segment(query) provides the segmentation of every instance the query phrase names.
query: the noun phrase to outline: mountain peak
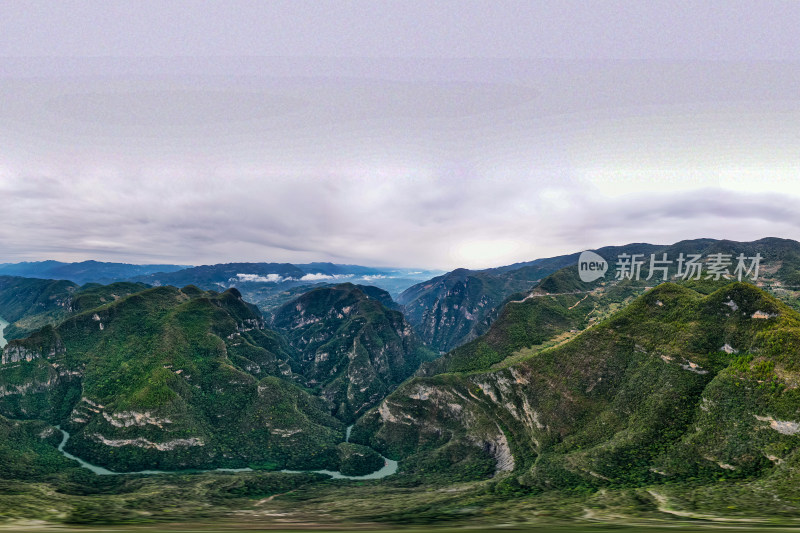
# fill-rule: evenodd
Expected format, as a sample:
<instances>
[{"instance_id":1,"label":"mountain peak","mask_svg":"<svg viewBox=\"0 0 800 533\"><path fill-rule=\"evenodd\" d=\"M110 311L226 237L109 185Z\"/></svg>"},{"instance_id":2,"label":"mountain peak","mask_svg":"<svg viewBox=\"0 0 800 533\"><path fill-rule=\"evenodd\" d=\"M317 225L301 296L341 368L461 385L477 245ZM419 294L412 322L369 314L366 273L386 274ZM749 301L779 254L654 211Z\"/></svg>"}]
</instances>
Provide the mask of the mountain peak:
<instances>
[{"instance_id":1,"label":"mountain peak","mask_svg":"<svg viewBox=\"0 0 800 533\"><path fill-rule=\"evenodd\" d=\"M286 336L290 346L299 353L300 368L298 372L307 378L307 385L319 389L322 397L330 404L332 412L341 420L351 422L382 398L397 385L416 371L422 361L430 359L432 355L421 343L401 313L389 307L393 303L387 292L373 287L344 283L339 285L316 288L281 306L275 313L272 325Z\"/></svg>"}]
</instances>

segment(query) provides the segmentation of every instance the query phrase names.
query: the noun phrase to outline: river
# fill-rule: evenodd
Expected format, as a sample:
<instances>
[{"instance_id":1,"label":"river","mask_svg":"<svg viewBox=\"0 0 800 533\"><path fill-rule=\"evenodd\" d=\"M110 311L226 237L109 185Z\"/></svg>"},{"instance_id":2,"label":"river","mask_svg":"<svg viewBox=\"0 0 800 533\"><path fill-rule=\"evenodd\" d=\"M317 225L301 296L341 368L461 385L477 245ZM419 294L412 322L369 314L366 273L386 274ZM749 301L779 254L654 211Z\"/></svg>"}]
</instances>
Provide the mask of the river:
<instances>
[{"instance_id":1,"label":"river","mask_svg":"<svg viewBox=\"0 0 800 533\"><path fill-rule=\"evenodd\" d=\"M90 463L66 451L65 446L71 436L68 432L56 426L63 436L62 440L58 447L58 451L68 458L77 461L82 467L86 468L99 475L126 475L139 474L148 475L217 472L228 472L232 473L254 471L250 468L230 469L221 468L215 469L194 469L175 471L147 470L132 472L116 472ZM300 470L280 470L284 473L317 473L327 475L335 479L362 480L380 479L396 473L398 466L398 462L383 457L385 464L382 468L370 474L359 476L350 476L344 475L337 471L319 470L304 471ZM346 431L346 441L348 443L352 426L349 426Z\"/></svg>"}]
</instances>

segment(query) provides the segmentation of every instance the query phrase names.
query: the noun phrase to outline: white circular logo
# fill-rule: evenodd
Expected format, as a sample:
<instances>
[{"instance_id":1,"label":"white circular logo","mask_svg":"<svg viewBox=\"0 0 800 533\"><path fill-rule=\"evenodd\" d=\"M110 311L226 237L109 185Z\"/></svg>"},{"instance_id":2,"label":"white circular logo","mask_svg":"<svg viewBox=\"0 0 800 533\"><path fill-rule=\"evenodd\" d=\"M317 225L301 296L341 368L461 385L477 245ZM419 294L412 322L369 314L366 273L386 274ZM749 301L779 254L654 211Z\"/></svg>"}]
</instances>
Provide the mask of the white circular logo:
<instances>
[{"instance_id":1,"label":"white circular logo","mask_svg":"<svg viewBox=\"0 0 800 533\"><path fill-rule=\"evenodd\" d=\"M583 251L580 256L578 263L579 277L584 282L592 282L604 276L608 269L608 264L605 259L596 253L591 251Z\"/></svg>"}]
</instances>

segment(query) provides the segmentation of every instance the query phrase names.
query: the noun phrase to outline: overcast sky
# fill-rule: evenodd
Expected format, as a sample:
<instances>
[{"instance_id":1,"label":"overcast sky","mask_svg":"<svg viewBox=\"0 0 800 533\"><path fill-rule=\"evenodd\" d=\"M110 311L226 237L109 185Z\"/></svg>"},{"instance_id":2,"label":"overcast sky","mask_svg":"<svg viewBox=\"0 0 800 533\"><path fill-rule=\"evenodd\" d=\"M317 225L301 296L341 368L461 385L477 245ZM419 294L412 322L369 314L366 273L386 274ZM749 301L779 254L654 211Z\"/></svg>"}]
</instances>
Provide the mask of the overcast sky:
<instances>
[{"instance_id":1,"label":"overcast sky","mask_svg":"<svg viewBox=\"0 0 800 533\"><path fill-rule=\"evenodd\" d=\"M768 236L800 238L800 2L430 2L160 2L2 2L0 15L0 261L55 259L197 264L239 261L335 262L439 268L494 266L626 242L668 243L698 236L750 240Z\"/></svg>"}]
</instances>

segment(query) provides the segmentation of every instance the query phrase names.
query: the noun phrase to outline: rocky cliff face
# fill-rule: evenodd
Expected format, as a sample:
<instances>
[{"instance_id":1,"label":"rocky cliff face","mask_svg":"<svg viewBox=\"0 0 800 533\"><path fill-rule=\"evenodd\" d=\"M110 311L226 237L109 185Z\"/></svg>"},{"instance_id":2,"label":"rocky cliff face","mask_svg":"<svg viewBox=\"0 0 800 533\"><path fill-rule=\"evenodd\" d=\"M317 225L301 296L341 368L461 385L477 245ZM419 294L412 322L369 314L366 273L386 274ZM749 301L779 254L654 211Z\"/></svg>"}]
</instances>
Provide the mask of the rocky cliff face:
<instances>
[{"instance_id":1,"label":"rocky cliff face","mask_svg":"<svg viewBox=\"0 0 800 533\"><path fill-rule=\"evenodd\" d=\"M575 276L564 276L560 279L550 276L565 267L575 268L579 254L572 254L479 271L458 269L409 288L398 297L405 315L427 346L442 353L452 350L484 334L499 315L505 302L524 296L536 286L550 293L584 290L584 284ZM596 252L607 260L611 268L605 279L614 280L616 260L620 254L639 254L643 261L641 286L654 285L659 281L647 282L650 254L666 254L673 262L669 270L670 275L676 274L676 261L680 254L700 254L706 262L710 254L728 254L735 259L740 253L750 257L760 253L764 267L760 270L761 279L777 288L800 287L800 243L786 239L769 238L751 242L738 242L709 239L686 240L670 245L657 245L638 243L600 248ZM549 280L549 285L539 285Z\"/></svg>"},{"instance_id":2,"label":"rocky cliff face","mask_svg":"<svg viewBox=\"0 0 800 533\"><path fill-rule=\"evenodd\" d=\"M402 293L398 299L407 318L425 343L433 349L442 353L449 351L484 334L499 315L504 304L515 296L523 297L543 279L562 268L577 261L578 253L492 269L477 271L459 269L411 287Z\"/></svg>"},{"instance_id":3,"label":"rocky cliff face","mask_svg":"<svg viewBox=\"0 0 800 533\"><path fill-rule=\"evenodd\" d=\"M628 483L636 484L689 479L765 475L783 463L796 460L796 424L800 423L800 400L797 375L800 370L800 315L758 288L735 282L707 296L674 284L664 284L652 290L615 315L560 346L535 351L507 367L476 373L443 374L409 380L360 421L353 432L355 442L370 443L412 469L435 456L440 469L466 469L452 450L472 449L474 464L482 458L492 458L495 472L512 471L516 482L533 490Z\"/></svg>"},{"instance_id":4,"label":"rocky cliff face","mask_svg":"<svg viewBox=\"0 0 800 533\"><path fill-rule=\"evenodd\" d=\"M13 341L4 349L0 377L0 414L17 418L37 418L60 424L72 433L67 448L74 454L116 470L165 469L223 466L238 467L262 463L295 468L337 468L339 459L338 444L344 439L344 424L328 415L328 405L295 385L294 368L299 366L286 343L266 327L256 308L244 302L235 288L220 294L185 288L161 287L140 292L74 316L55 327L44 328L29 338Z\"/></svg>"},{"instance_id":5,"label":"rocky cliff face","mask_svg":"<svg viewBox=\"0 0 800 533\"><path fill-rule=\"evenodd\" d=\"M403 304L406 317L419 334L421 339L432 349L442 353L474 338L482 332L480 326L494 309L508 296L516 292L528 289L534 285L535 281L515 279L506 274L500 275L459 269L410 288L401 295L399 301Z\"/></svg>"},{"instance_id":6,"label":"rocky cliff face","mask_svg":"<svg viewBox=\"0 0 800 533\"><path fill-rule=\"evenodd\" d=\"M377 403L417 369L422 361L429 360L433 355L426 350L400 312L389 309L386 305L392 302L387 292L371 287L362 287L350 284L343 284L338 286L315 289L286 304L276 311L273 326L286 337L291 347L299 353L297 373L303 376L306 385L319 390L337 418L349 422Z\"/></svg>"}]
</instances>

